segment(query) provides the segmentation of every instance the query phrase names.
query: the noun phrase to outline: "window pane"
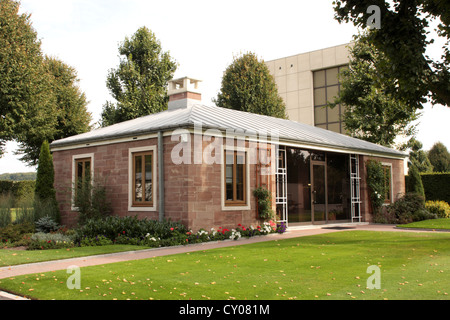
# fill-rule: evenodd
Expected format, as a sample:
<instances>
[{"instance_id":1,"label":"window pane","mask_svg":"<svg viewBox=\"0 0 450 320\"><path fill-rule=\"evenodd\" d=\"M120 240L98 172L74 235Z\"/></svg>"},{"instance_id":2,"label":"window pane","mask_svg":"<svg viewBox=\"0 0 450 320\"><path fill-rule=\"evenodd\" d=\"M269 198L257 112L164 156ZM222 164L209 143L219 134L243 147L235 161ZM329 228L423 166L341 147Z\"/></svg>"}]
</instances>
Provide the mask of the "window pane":
<instances>
[{"instance_id":1,"label":"window pane","mask_svg":"<svg viewBox=\"0 0 450 320\"><path fill-rule=\"evenodd\" d=\"M244 176L245 172L244 163L245 160L243 155L238 153L237 157L236 174L236 200L240 201L244 201L244 182L245 178Z\"/></svg>"},{"instance_id":2,"label":"window pane","mask_svg":"<svg viewBox=\"0 0 450 320\"><path fill-rule=\"evenodd\" d=\"M135 169L135 201L140 202L142 202L142 156L135 156L135 161L134 165Z\"/></svg>"},{"instance_id":3,"label":"window pane","mask_svg":"<svg viewBox=\"0 0 450 320\"><path fill-rule=\"evenodd\" d=\"M317 124L326 123L326 109L323 107L315 107L314 110L315 123Z\"/></svg>"},{"instance_id":4,"label":"window pane","mask_svg":"<svg viewBox=\"0 0 450 320\"><path fill-rule=\"evenodd\" d=\"M338 97L339 92L339 88L336 84L335 86L328 87L326 88L327 92L327 102L334 102L337 97Z\"/></svg>"},{"instance_id":5,"label":"window pane","mask_svg":"<svg viewBox=\"0 0 450 320\"><path fill-rule=\"evenodd\" d=\"M326 104L326 98L325 94L326 94L325 88L320 88L322 89L315 89L314 92L314 104L315 106L324 105Z\"/></svg>"},{"instance_id":6,"label":"window pane","mask_svg":"<svg viewBox=\"0 0 450 320\"><path fill-rule=\"evenodd\" d=\"M336 122L340 121L339 106L340 105L337 105L333 108L327 107L328 111L328 122Z\"/></svg>"},{"instance_id":7,"label":"window pane","mask_svg":"<svg viewBox=\"0 0 450 320\"><path fill-rule=\"evenodd\" d=\"M341 133L340 127L340 123L339 122L337 123L329 123L328 126L328 130L339 133Z\"/></svg>"},{"instance_id":8,"label":"window pane","mask_svg":"<svg viewBox=\"0 0 450 320\"><path fill-rule=\"evenodd\" d=\"M332 68L326 70L326 80L327 86L332 85L338 84L338 68Z\"/></svg>"},{"instance_id":9,"label":"window pane","mask_svg":"<svg viewBox=\"0 0 450 320\"><path fill-rule=\"evenodd\" d=\"M313 76L314 78L314 88L321 87L325 86L325 71L323 70L319 71L315 71Z\"/></svg>"},{"instance_id":10,"label":"window pane","mask_svg":"<svg viewBox=\"0 0 450 320\"><path fill-rule=\"evenodd\" d=\"M153 199L152 198L152 155L145 155L145 201L149 201L150 203Z\"/></svg>"}]
</instances>

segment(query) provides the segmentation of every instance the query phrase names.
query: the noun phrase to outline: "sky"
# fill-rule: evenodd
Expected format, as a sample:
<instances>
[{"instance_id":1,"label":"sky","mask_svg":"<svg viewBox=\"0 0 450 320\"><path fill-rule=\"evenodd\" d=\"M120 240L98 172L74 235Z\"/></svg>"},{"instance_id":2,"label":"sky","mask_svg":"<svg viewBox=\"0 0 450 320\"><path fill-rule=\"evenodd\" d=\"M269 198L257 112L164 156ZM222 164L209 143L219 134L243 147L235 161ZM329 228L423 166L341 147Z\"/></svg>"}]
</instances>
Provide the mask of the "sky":
<instances>
[{"instance_id":1,"label":"sky","mask_svg":"<svg viewBox=\"0 0 450 320\"><path fill-rule=\"evenodd\" d=\"M219 91L223 73L234 57L246 52L254 52L261 59L267 61L342 44L349 43L358 30L351 24L339 24L335 19L331 0L302 1L296 0L245 0L229 0L225 1L209 0L170 0L21 0L21 12L31 14L31 20L42 43L42 49L45 54L58 58L77 70L81 90L85 93L89 102L88 111L92 113L94 122L99 120L103 104L112 99L106 86L106 78L109 69L115 68L119 65L118 46L127 36L131 36L141 27L145 26L154 32L164 51L168 51L178 64L174 78L188 76L202 80L202 103L211 104ZM442 141L450 151L450 131L448 125L450 111L448 107L426 105L419 124L417 137L424 145L423 150L429 150L435 142ZM13 142L8 142L6 155L0 158L0 173L36 171L36 167L29 167L14 155L17 145Z\"/></svg>"}]
</instances>

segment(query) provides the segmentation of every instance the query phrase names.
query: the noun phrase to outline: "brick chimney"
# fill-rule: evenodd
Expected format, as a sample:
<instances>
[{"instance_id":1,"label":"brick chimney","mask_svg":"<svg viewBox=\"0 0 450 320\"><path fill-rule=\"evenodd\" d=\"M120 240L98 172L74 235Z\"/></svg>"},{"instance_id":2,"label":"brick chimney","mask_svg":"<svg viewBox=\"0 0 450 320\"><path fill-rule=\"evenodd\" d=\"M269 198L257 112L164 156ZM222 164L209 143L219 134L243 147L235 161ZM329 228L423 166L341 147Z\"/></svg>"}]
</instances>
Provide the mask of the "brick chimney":
<instances>
[{"instance_id":1,"label":"brick chimney","mask_svg":"<svg viewBox=\"0 0 450 320\"><path fill-rule=\"evenodd\" d=\"M198 80L187 77L176 79L169 81L168 86L168 92L169 98L168 109L171 110L182 108L186 108L195 104L199 104L201 101L201 94L199 88L199 84L202 80Z\"/></svg>"}]
</instances>

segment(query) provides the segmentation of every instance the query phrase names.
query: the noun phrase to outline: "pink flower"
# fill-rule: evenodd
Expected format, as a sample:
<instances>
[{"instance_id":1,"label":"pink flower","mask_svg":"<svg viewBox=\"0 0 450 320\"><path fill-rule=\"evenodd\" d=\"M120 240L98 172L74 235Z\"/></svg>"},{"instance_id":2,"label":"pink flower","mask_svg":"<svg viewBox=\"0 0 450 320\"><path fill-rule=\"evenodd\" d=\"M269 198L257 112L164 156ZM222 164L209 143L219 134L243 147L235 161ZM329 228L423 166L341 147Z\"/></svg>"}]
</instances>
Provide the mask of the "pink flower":
<instances>
[{"instance_id":1,"label":"pink flower","mask_svg":"<svg viewBox=\"0 0 450 320\"><path fill-rule=\"evenodd\" d=\"M175 228L170 228L171 231L175 230L173 229Z\"/></svg>"}]
</instances>

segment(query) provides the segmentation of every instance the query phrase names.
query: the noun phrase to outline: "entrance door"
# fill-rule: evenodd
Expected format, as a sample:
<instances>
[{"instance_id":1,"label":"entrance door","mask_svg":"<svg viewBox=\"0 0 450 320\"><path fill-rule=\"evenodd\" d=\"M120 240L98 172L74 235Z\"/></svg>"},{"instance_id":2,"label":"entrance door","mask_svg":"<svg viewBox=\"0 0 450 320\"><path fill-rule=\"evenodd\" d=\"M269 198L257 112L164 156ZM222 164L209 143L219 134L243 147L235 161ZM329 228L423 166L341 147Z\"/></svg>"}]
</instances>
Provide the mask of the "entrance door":
<instances>
[{"instance_id":1,"label":"entrance door","mask_svg":"<svg viewBox=\"0 0 450 320\"><path fill-rule=\"evenodd\" d=\"M312 222L318 224L327 222L326 197L326 178L325 163L312 163L312 178L311 176L312 184L311 188L312 214Z\"/></svg>"}]
</instances>

